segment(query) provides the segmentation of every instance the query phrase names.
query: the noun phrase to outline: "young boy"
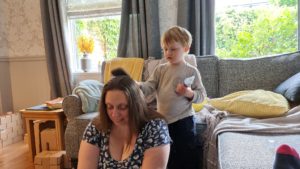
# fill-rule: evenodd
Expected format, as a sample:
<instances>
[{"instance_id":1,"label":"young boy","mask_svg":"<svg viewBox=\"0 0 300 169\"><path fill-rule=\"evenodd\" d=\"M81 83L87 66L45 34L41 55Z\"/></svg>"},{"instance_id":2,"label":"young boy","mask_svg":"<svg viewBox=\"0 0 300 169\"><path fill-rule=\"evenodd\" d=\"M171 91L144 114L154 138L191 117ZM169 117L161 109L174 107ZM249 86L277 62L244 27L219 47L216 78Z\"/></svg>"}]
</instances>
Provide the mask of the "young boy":
<instances>
[{"instance_id":1,"label":"young boy","mask_svg":"<svg viewBox=\"0 0 300 169\"><path fill-rule=\"evenodd\" d=\"M165 59L169 62L157 66L153 73L146 82L140 84L141 89L146 96L157 90L157 110L167 118L170 135L173 142L171 146L171 150L168 165L168 169L191 169L200 168L202 159L200 159L201 150L199 140L196 134L196 128L194 118L194 111L192 107L192 103L198 103L203 101L206 96L206 92L201 80L201 76L197 68L186 62L184 58L188 53L192 42L191 34L185 29L176 25L164 33L161 39L161 44Z\"/></svg>"}]
</instances>

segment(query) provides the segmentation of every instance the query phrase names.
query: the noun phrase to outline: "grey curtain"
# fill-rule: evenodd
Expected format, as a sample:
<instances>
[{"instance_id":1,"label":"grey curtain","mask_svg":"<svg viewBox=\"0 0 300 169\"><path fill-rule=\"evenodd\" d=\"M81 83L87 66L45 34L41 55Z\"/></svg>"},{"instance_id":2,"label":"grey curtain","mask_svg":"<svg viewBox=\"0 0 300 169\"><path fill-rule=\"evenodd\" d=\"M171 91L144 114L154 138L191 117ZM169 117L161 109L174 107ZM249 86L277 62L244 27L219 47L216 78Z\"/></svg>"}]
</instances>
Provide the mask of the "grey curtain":
<instances>
[{"instance_id":1,"label":"grey curtain","mask_svg":"<svg viewBox=\"0 0 300 169\"><path fill-rule=\"evenodd\" d=\"M160 38L159 25L158 0L122 0L121 27L118 48L118 57L138 57L147 59L149 56L159 58L161 58Z\"/></svg>"},{"instance_id":2,"label":"grey curtain","mask_svg":"<svg viewBox=\"0 0 300 169\"><path fill-rule=\"evenodd\" d=\"M215 55L215 34L214 15L215 0L178 0L178 12L177 21L178 25L184 27L190 31L193 37L193 41L190 52L197 56L202 55Z\"/></svg>"},{"instance_id":3,"label":"grey curtain","mask_svg":"<svg viewBox=\"0 0 300 169\"><path fill-rule=\"evenodd\" d=\"M51 90L51 98L62 97L67 95L71 93L70 71L67 56L67 51L65 47L66 46L64 40L63 36L63 31L60 16L59 4L60 0L40 0L41 15L44 38L45 50L48 68L48 72Z\"/></svg>"}]
</instances>

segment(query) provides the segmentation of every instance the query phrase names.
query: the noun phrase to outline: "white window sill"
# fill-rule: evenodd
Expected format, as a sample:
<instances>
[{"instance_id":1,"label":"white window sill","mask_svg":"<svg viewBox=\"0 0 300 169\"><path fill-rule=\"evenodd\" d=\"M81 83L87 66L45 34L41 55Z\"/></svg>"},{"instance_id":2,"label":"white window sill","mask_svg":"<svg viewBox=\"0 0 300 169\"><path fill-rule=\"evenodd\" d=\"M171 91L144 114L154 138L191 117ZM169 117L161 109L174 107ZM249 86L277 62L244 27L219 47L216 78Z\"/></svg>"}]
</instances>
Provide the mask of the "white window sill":
<instances>
[{"instance_id":1,"label":"white window sill","mask_svg":"<svg viewBox=\"0 0 300 169\"><path fill-rule=\"evenodd\" d=\"M102 82L102 76L100 72L76 72L72 73L73 78L72 83L72 85L73 89L80 81L85 80L91 79L92 80L99 80L97 81Z\"/></svg>"}]
</instances>

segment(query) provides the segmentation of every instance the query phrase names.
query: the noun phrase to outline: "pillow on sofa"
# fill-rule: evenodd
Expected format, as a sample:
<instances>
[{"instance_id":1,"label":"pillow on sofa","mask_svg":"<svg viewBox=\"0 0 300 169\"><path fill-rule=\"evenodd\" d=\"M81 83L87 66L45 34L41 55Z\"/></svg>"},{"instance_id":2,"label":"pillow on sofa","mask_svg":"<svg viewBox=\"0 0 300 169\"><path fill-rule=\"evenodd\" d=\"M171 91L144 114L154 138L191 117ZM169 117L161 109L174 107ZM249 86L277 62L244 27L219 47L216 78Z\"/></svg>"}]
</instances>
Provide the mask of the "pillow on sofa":
<instances>
[{"instance_id":1,"label":"pillow on sofa","mask_svg":"<svg viewBox=\"0 0 300 169\"><path fill-rule=\"evenodd\" d=\"M79 96L82 102L82 111L85 113L95 112L98 111L99 102L102 91L104 85L98 81L96 80L84 80L79 82L78 86L77 86L73 89L72 94L77 95Z\"/></svg>"},{"instance_id":2,"label":"pillow on sofa","mask_svg":"<svg viewBox=\"0 0 300 169\"><path fill-rule=\"evenodd\" d=\"M260 118L274 117L282 115L288 111L289 107L288 101L281 95L270 91L260 90L246 90L232 93L221 98L210 99L209 102L212 106L220 110L228 111L230 113L242 115L251 117Z\"/></svg>"},{"instance_id":3,"label":"pillow on sofa","mask_svg":"<svg viewBox=\"0 0 300 169\"><path fill-rule=\"evenodd\" d=\"M279 85L274 91L277 93L281 94L287 99L292 102L296 103L300 103L300 72L299 72L286 80Z\"/></svg>"},{"instance_id":4,"label":"pillow on sofa","mask_svg":"<svg viewBox=\"0 0 300 169\"><path fill-rule=\"evenodd\" d=\"M192 103L192 106L195 111L196 112L200 112L200 110L205 106L203 105L207 104L207 97L203 102L199 103Z\"/></svg>"}]
</instances>

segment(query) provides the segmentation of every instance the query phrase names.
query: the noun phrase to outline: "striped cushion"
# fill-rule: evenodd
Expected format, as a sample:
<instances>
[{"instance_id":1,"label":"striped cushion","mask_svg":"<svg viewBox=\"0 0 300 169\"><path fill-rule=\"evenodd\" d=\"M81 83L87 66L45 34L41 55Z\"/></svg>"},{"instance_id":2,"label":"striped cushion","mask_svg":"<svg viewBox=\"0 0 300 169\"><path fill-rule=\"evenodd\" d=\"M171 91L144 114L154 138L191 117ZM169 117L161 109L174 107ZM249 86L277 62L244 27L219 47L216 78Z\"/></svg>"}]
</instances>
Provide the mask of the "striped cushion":
<instances>
[{"instance_id":1,"label":"striped cushion","mask_svg":"<svg viewBox=\"0 0 300 169\"><path fill-rule=\"evenodd\" d=\"M212 99L209 102L212 106L220 110L224 110L234 114L237 114L245 116L260 118L274 117L279 116L283 114L288 111L289 107L288 101L281 95L270 91L260 90L246 90L244 91L235 92L220 98Z\"/></svg>"}]
</instances>

